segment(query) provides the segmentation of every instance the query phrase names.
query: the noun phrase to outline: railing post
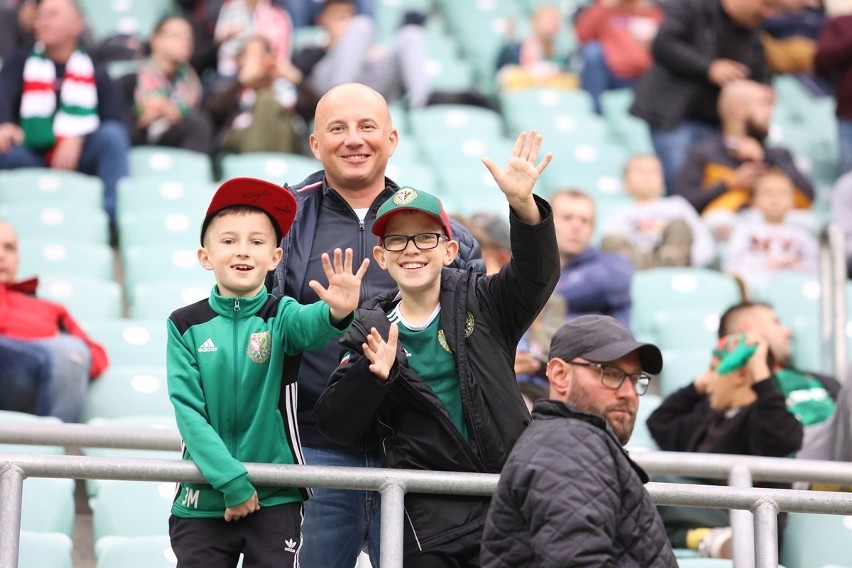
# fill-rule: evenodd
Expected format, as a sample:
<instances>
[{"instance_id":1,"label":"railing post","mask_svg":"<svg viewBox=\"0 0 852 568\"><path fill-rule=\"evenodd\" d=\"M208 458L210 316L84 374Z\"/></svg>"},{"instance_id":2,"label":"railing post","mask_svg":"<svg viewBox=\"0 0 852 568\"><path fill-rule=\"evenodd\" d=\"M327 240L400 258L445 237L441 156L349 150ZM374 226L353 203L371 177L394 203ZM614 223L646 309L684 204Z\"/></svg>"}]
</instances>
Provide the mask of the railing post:
<instances>
[{"instance_id":1,"label":"railing post","mask_svg":"<svg viewBox=\"0 0 852 568\"><path fill-rule=\"evenodd\" d=\"M778 534L777 517L779 508L776 502L770 499L760 498L753 506L756 554L756 568L778 568Z\"/></svg>"},{"instance_id":2,"label":"railing post","mask_svg":"<svg viewBox=\"0 0 852 568\"><path fill-rule=\"evenodd\" d=\"M738 568L753 568L755 563L754 522L753 517L750 511L733 508L730 512L730 519L733 536L733 557L734 565ZM753 483L751 473L746 466L739 464L732 467L729 476L729 487L752 487Z\"/></svg>"},{"instance_id":3,"label":"railing post","mask_svg":"<svg viewBox=\"0 0 852 568\"><path fill-rule=\"evenodd\" d=\"M16 568L18 565L21 516L23 491L24 473L21 468L13 464L7 464L0 472L0 501L3 505L0 509L0 568Z\"/></svg>"},{"instance_id":4,"label":"railing post","mask_svg":"<svg viewBox=\"0 0 852 568\"><path fill-rule=\"evenodd\" d=\"M381 488L381 511L380 566L384 568L402 568L403 564L404 504L405 488L402 483L395 481L388 481Z\"/></svg>"},{"instance_id":5,"label":"railing post","mask_svg":"<svg viewBox=\"0 0 852 568\"><path fill-rule=\"evenodd\" d=\"M835 225L829 224L823 230L820 236L819 270L820 274L820 337L822 344L822 358L823 370L844 381L846 368L846 267L845 244L843 232Z\"/></svg>"}]
</instances>

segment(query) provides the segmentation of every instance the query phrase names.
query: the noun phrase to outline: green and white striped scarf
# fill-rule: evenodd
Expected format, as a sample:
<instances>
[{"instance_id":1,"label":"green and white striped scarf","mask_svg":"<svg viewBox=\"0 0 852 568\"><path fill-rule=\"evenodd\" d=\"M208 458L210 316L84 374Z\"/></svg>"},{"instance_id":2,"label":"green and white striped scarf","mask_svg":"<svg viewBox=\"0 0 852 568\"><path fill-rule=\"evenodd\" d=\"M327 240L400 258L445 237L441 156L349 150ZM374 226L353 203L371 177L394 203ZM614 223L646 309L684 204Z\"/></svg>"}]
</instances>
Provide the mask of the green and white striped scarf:
<instances>
[{"instance_id":1,"label":"green and white striped scarf","mask_svg":"<svg viewBox=\"0 0 852 568\"><path fill-rule=\"evenodd\" d=\"M55 93L56 69L54 62L45 56L43 44L37 43L25 64L23 74L24 82L20 108L21 126L24 132L24 146L35 149L50 149L62 138L86 135L96 130L100 123L97 108L98 101L93 62L87 54L77 48L66 63L64 76L58 99L59 107L57 111L57 98Z\"/></svg>"}]
</instances>

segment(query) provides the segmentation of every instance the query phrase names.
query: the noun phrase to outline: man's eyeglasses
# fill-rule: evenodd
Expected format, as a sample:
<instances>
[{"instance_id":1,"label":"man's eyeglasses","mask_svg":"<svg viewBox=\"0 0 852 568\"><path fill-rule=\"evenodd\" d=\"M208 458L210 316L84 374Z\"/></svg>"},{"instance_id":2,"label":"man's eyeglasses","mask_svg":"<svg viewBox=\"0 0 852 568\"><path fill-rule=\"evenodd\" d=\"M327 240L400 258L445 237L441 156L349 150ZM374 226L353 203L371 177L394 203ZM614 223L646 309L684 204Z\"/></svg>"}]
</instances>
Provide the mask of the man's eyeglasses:
<instances>
[{"instance_id":1,"label":"man's eyeglasses","mask_svg":"<svg viewBox=\"0 0 852 568\"><path fill-rule=\"evenodd\" d=\"M619 389L627 378L629 378L637 395L641 396L646 393L650 385L651 377L644 373L629 374L618 368L613 366L604 365L597 363L588 363L573 361L568 364L599 369L601 384L606 387L613 390Z\"/></svg>"},{"instance_id":2,"label":"man's eyeglasses","mask_svg":"<svg viewBox=\"0 0 852 568\"><path fill-rule=\"evenodd\" d=\"M420 233L412 236L398 235L387 235L381 238L381 244L386 251L397 252L405 250L409 242L414 242L415 247L420 250L428 250L436 248L441 240L447 238L439 233Z\"/></svg>"}]
</instances>

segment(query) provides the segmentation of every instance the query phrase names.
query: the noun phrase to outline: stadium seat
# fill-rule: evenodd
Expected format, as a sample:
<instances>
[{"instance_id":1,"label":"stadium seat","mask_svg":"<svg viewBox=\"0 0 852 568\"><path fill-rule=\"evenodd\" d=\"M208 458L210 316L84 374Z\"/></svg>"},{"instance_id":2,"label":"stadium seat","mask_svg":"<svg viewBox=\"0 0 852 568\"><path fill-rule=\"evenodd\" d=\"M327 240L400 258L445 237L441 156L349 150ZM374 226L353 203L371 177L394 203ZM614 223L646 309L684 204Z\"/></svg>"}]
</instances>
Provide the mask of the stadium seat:
<instances>
[{"instance_id":1,"label":"stadium seat","mask_svg":"<svg viewBox=\"0 0 852 568\"><path fill-rule=\"evenodd\" d=\"M659 348L665 350L698 349L709 353L715 344L718 334L720 312L707 310L700 307L658 311L655 316L654 335L657 339Z\"/></svg>"},{"instance_id":2,"label":"stadium seat","mask_svg":"<svg viewBox=\"0 0 852 568\"><path fill-rule=\"evenodd\" d=\"M33 203L20 203L0 205L0 217L10 220L15 226L19 239L40 238L60 239L65 242L70 241L80 241L108 245L108 217L103 210L81 205L57 202L53 204Z\"/></svg>"},{"instance_id":3,"label":"stadium seat","mask_svg":"<svg viewBox=\"0 0 852 568\"><path fill-rule=\"evenodd\" d=\"M712 344L700 349L686 349L662 350L663 358L663 368L658 378L660 394L665 398L674 392L690 383L701 373L709 368L711 357Z\"/></svg>"},{"instance_id":4,"label":"stadium seat","mask_svg":"<svg viewBox=\"0 0 852 568\"><path fill-rule=\"evenodd\" d=\"M234 154L227 155L222 158L222 175L223 179L246 176L263 179L273 183L294 185L302 181L309 175L322 169L321 163L317 160L296 154L291 154L268 152L255 152L257 153Z\"/></svg>"},{"instance_id":5,"label":"stadium seat","mask_svg":"<svg viewBox=\"0 0 852 568\"><path fill-rule=\"evenodd\" d=\"M501 137L503 133L503 122L498 112L488 109L467 105L445 104L436 104L424 108L411 110L408 115L413 135L422 142L431 139L447 140L462 136L466 137L487 138Z\"/></svg>"},{"instance_id":6,"label":"stadium seat","mask_svg":"<svg viewBox=\"0 0 852 568\"><path fill-rule=\"evenodd\" d=\"M752 294L754 299L766 302L771 304L782 323L786 324L796 318L819 318L821 288L818 278L812 275L790 272L775 275L768 283L752 288Z\"/></svg>"},{"instance_id":7,"label":"stadium seat","mask_svg":"<svg viewBox=\"0 0 852 568\"><path fill-rule=\"evenodd\" d=\"M99 539L95 548L95 554L97 561L97 568L175 568L177 560L171 547L169 535L156 535L154 536L130 537L106 536Z\"/></svg>"},{"instance_id":8,"label":"stadium seat","mask_svg":"<svg viewBox=\"0 0 852 568\"><path fill-rule=\"evenodd\" d=\"M112 250L108 245L54 238L52 239L29 238L19 240L20 265L18 271L19 277L40 276L45 275L86 277L107 281L114 280L114 259Z\"/></svg>"},{"instance_id":9,"label":"stadium seat","mask_svg":"<svg viewBox=\"0 0 852 568\"><path fill-rule=\"evenodd\" d=\"M419 163L409 162L404 162L393 157L386 168L386 176L394 181L399 180L402 185L420 189L435 194L442 193L432 169Z\"/></svg>"},{"instance_id":10,"label":"stadium seat","mask_svg":"<svg viewBox=\"0 0 852 568\"><path fill-rule=\"evenodd\" d=\"M732 560L708 558L690 557L677 558L678 568L733 568L734 564Z\"/></svg>"},{"instance_id":11,"label":"stadium seat","mask_svg":"<svg viewBox=\"0 0 852 568\"><path fill-rule=\"evenodd\" d=\"M472 132L468 133L459 133L451 137L442 137L420 138L419 142L424 157L427 162L441 179L445 179L449 177L444 170L466 169L484 173L490 177L486 169L481 163L481 158L487 156L500 165L505 164L510 155L515 140L501 137L483 136ZM464 187L454 184L445 187L450 188L454 191L459 191Z\"/></svg>"},{"instance_id":12,"label":"stadium seat","mask_svg":"<svg viewBox=\"0 0 852 568\"><path fill-rule=\"evenodd\" d=\"M165 366L136 366L132 367L110 367L96 380L90 386L80 420L87 421L93 418L113 418L137 415L169 415L174 413L167 391Z\"/></svg>"},{"instance_id":13,"label":"stadium seat","mask_svg":"<svg viewBox=\"0 0 852 568\"><path fill-rule=\"evenodd\" d=\"M166 244L148 246L141 245L127 248L124 253L125 290L129 293L139 284L181 281L186 282L194 282L203 287L210 288L214 280L212 272L204 269L199 263L197 255L197 244L193 247L186 246L181 248Z\"/></svg>"},{"instance_id":14,"label":"stadium seat","mask_svg":"<svg viewBox=\"0 0 852 568\"><path fill-rule=\"evenodd\" d=\"M632 435L625 447L628 451L634 452L647 451L655 451L659 449L650 432L647 427L646 422L651 413L661 404L662 398L658 395L647 393L640 398L640 399L635 425Z\"/></svg>"},{"instance_id":15,"label":"stadium seat","mask_svg":"<svg viewBox=\"0 0 852 568\"><path fill-rule=\"evenodd\" d=\"M108 536L133 537L168 535L168 520L175 491L175 483L166 483L135 481L109 481L102 484L96 497L90 500L92 511L92 523L93 539L97 551L100 538Z\"/></svg>"},{"instance_id":16,"label":"stadium seat","mask_svg":"<svg viewBox=\"0 0 852 568\"><path fill-rule=\"evenodd\" d=\"M581 189L595 198L620 196L627 197L622 188L621 179L621 172L627 160L627 154L623 148L609 143L580 142L575 144L564 142L554 154L554 160L542 174L540 191L546 195L563 188L569 187Z\"/></svg>"},{"instance_id":17,"label":"stadium seat","mask_svg":"<svg viewBox=\"0 0 852 568\"><path fill-rule=\"evenodd\" d=\"M44 205L51 205L59 203L66 203L100 210L103 205L103 185L99 178L75 172L43 168L23 168L20 169L0 171L0 205L18 203L38 203Z\"/></svg>"},{"instance_id":18,"label":"stadium seat","mask_svg":"<svg viewBox=\"0 0 852 568\"><path fill-rule=\"evenodd\" d=\"M826 565L832 564L849 566L852 562L852 516L818 514L789 513L784 536L784 545L779 559L790 568L822 568Z\"/></svg>"},{"instance_id":19,"label":"stadium seat","mask_svg":"<svg viewBox=\"0 0 852 568\"><path fill-rule=\"evenodd\" d=\"M693 267L685 268L658 268L641 271L634 274L631 291L632 303L632 325L634 332L654 332L656 313L665 310L689 309L699 307L721 313L734 304L740 301L740 292L734 280L730 277L713 270Z\"/></svg>"},{"instance_id":20,"label":"stadium seat","mask_svg":"<svg viewBox=\"0 0 852 568\"><path fill-rule=\"evenodd\" d=\"M477 212L492 212L508 218L509 207L499 188L490 173L480 164L473 163L466 167L449 167L438 169L438 186L441 190L436 193L441 199L447 212L469 216Z\"/></svg>"},{"instance_id":21,"label":"stadium seat","mask_svg":"<svg viewBox=\"0 0 852 568\"><path fill-rule=\"evenodd\" d=\"M93 278L81 277L45 275L41 278L37 292L38 297L64 305L78 322L117 319L122 316L122 308L121 287L114 281L106 281Z\"/></svg>"},{"instance_id":22,"label":"stadium seat","mask_svg":"<svg viewBox=\"0 0 852 568\"><path fill-rule=\"evenodd\" d=\"M124 214L153 210L192 215L203 215L213 196L214 185L201 183L194 181L178 181L153 177L126 177L118 182L117 216L120 220Z\"/></svg>"},{"instance_id":23,"label":"stadium seat","mask_svg":"<svg viewBox=\"0 0 852 568\"><path fill-rule=\"evenodd\" d=\"M144 283L134 286L130 294L129 309L131 317L142 319L165 321L173 311L179 308L196 302L209 296L212 288L212 280L209 286L202 286L195 282L175 282Z\"/></svg>"},{"instance_id":24,"label":"stadium seat","mask_svg":"<svg viewBox=\"0 0 852 568\"><path fill-rule=\"evenodd\" d=\"M605 90L601 98L602 111L608 125L609 133L609 139L619 144L627 150L629 154L654 153L648 125L645 121L629 114L629 109L634 97L632 89Z\"/></svg>"},{"instance_id":25,"label":"stadium seat","mask_svg":"<svg viewBox=\"0 0 852 568\"><path fill-rule=\"evenodd\" d=\"M132 35L146 41L150 36L157 22L173 10L172 0L127 0L108 2L104 3L103 0L80 0L80 6L85 16L86 22L97 40L102 40L115 35Z\"/></svg>"},{"instance_id":26,"label":"stadium seat","mask_svg":"<svg viewBox=\"0 0 852 568\"><path fill-rule=\"evenodd\" d=\"M42 533L60 533L71 537L75 516L75 502L74 498L75 486L74 480L62 478L47 478L33 477L25 479L23 489L23 496L21 520L21 530Z\"/></svg>"},{"instance_id":27,"label":"stadium seat","mask_svg":"<svg viewBox=\"0 0 852 568\"><path fill-rule=\"evenodd\" d=\"M19 559L18 568L72 568L72 557L73 543L69 536L59 533L37 533L30 531L22 530L20 535L19 548Z\"/></svg>"},{"instance_id":28,"label":"stadium seat","mask_svg":"<svg viewBox=\"0 0 852 568\"><path fill-rule=\"evenodd\" d=\"M118 219L118 227L120 238L120 247L123 253L132 248L160 245L169 245L173 248L186 248L195 249L199 246L200 230L204 215L209 203L209 198L204 205L200 205L193 210L184 212L161 210L144 210L123 213Z\"/></svg>"},{"instance_id":29,"label":"stadium seat","mask_svg":"<svg viewBox=\"0 0 852 568\"><path fill-rule=\"evenodd\" d=\"M82 324L87 333L96 341L104 347L109 355L111 366L124 366L165 365L166 339L166 324L164 320L119 319L110 321L86 322Z\"/></svg>"},{"instance_id":30,"label":"stadium seat","mask_svg":"<svg viewBox=\"0 0 852 568\"><path fill-rule=\"evenodd\" d=\"M137 146L130 148L129 159L130 176L135 177L158 177L188 183L213 182L211 159L205 154L189 150L156 146Z\"/></svg>"},{"instance_id":31,"label":"stadium seat","mask_svg":"<svg viewBox=\"0 0 852 568\"><path fill-rule=\"evenodd\" d=\"M534 129L544 132L560 132L566 135L576 134L579 126L588 127L585 136L593 135L596 140L602 140L606 134L606 123L594 114L592 101L587 92L580 90L566 90L543 88L506 91L500 93L500 104L510 132Z\"/></svg>"}]
</instances>

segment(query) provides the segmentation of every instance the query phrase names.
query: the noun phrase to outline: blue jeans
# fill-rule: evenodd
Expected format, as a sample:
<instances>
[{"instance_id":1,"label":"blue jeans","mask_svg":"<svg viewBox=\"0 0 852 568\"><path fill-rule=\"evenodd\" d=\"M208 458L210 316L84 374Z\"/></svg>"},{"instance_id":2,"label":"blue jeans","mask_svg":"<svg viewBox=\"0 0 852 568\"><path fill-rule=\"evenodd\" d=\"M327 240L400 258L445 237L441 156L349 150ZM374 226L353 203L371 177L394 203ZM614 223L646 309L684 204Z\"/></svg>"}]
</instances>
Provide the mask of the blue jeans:
<instances>
[{"instance_id":1,"label":"blue jeans","mask_svg":"<svg viewBox=\"0 0 852 568\"><path fill-rule=\"evenodd\" d=\"M0 409L29 413L44 416L54 416L66 422L75 422L79 419L86 397L89 381L90 355L88 347L80 338L62 334L51 338L31 340L20 340L0 337L0 391Z\"/></svg>"},{"instance_id":2,"label":"blue jeans","mask_svg":"<svg viewBox=\"0 0 852 568\"><path fill-rule=\"evenodd\" d=\"M675 190L675 182L690 149L696 143L706 138L720 134L719 128L697 121L685 120L671 130L662 130L651 127L651 138L654 149L662 164L667 194L672 195Z\"/></svg>"},{"instance_id":3,"label":"blue jeans","mask_svg":"<svg viewBox=\"0 0 852 568\"><path fill-rule=\"evenodd\" d=\"M601 114L601 96L605 90L632 87L637 79L620 78L613 74L605 61L603 49L599 42L587 42L581 49L583 64L581 72L581 87L590 94L593 101L595 113Z\"/></svg>"},{"instance_id":4,"label":"blue jeans","mask_svg":"<svg viewBox=\"0 0 852 568\"><path fill-rule=\"evenodd\" d=\"M114 121L104 121L96 131L86 136L78 166L78 172L99 177L104 184L104 197L103 206L111 221L115 221L116 188L119 180L127 176L129 171L128 164L129 138L125 128L121 123ZM33 150L18 144L5 153L0 155L0 170L22 168L40 168L47 167L44 151Z\"/></svg>"},{"instance_id":5,"label":"blue jeans","mask_svg":"<svg viewBox=\"0 0 852 568\"><path fill-rule=\"evenodd\" d=\"M306 568L353 568L362 549L366 550L374 568L378 568L380 557L380 494L376 492L317 488L311 498L305 502L305 515L302 527L303 542L299 555L300 565ZM316 465L346 467L381 467L378 454L322 448L302 447L307 465Z\"/></svg>"},{"instance_id":6,"label":"blue jeans","mask_svg":"<svg viewBox=\"0 0 852 568\"><path fill-rule=\"evenodd\" d=\"M838 169L838 176L841 176L848 172L852 171L852 119L838 117L839 158Z\"/></svg>"}]
</instances>

